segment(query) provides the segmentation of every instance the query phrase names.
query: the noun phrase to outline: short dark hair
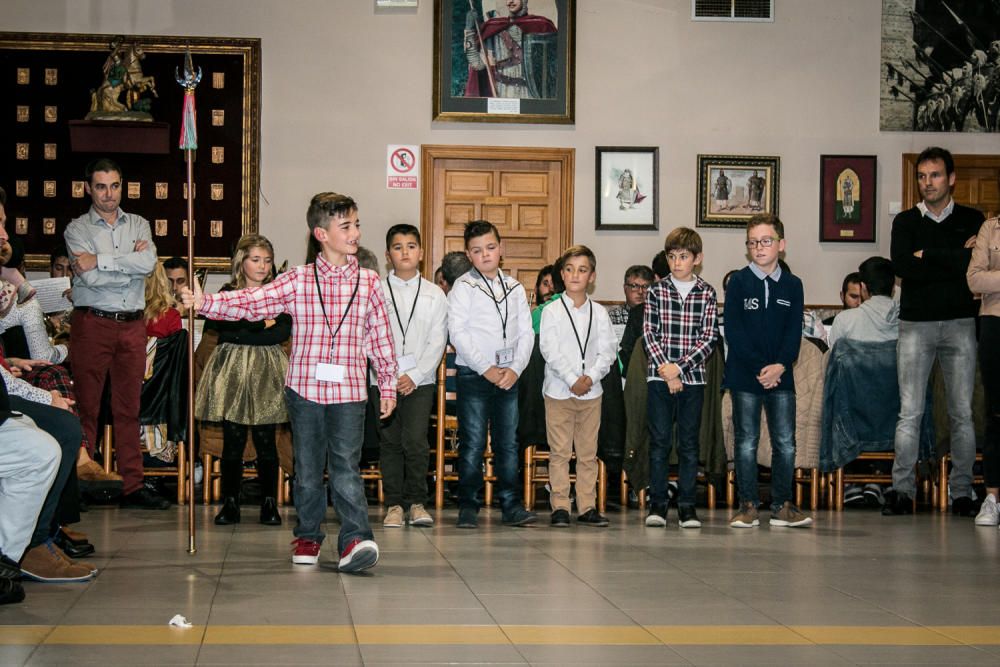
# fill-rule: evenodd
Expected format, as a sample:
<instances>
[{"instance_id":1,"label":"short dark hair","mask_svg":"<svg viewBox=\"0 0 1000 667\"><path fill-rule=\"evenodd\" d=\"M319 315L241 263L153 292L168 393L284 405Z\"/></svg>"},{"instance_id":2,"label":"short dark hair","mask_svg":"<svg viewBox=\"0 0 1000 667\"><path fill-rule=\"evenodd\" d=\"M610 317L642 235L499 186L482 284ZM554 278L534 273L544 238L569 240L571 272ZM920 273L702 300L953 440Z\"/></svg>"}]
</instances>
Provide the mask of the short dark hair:
<instances>
[{"instance_id":1,"label":"short dark hair","mask_svg":"<svg viewBox=\"0 0 1000 667\"><path fill-rule=\"evenodd\" d=\"M88 184L93 184L92 177L95 172L116 172L120 178L124 179L124 174L119 164L115 161L109 158L99 158L89 162L85 169L85 177Z\"/></svg>"},{"instance_id":2,"label":"short dark hair","mask_svg":"<svg viewBox=\"0 0 1000 667\"><path fill-rule=\"evenodd\" d=\"M67 248L64 244L59 244L53 248L50 254L50 266L55 263L58 258L63 257L69 258L69 254Z\"/></svg>"},{"instance_id":3,"label":"short dark hair","mask_svg":"<svg viewBox=\"0 0 1000 667\"><path fill-rule=\"evenodd\" d=\"M855 284L859 284L862 282L860 272L853 272L846 275L842 283L841 294L845 294L848 290L848 286L853 283Z\"/></svg>"},{"instance_id":4,"label":"short dark hair","mask_svg":"<svg viewBox=\"0 0 1000 667\"><path fill-rule=\"evenodd\" d=\"M725 274L722 281L722 286L723 292L725 292L732 277L738 273L742 269L732 269Z\"/></svg>"},{"instance_id":5,"label":"short dark hair","mask_svg":"<svg viewBox=\"0 0 1000 667\"><path fill-rule=\"evenodd\" d=\"M669 264L667 260L665 251L661 250L654 257L651 263L653 273L655 274L655 277L661 279L667 277L670 273Z\"/></svg>"},{"instance_id":6,"label":"short dark hair","mask_svg":"<svg viewBox=\"0 0 1000 667\"><path fill-rule=\"evenodd\" d=\"M0 188L0 206L6 206L7 200L7 198L5 190L1 187Z\"/></svg>"},{"instance_id":7,"label":"short dark hair","mask_svg":"<svg viewBox=\"0 0 1000 667\"><path fill-rule=\"evenodd\" d=\"M175 256L168 259L163 262L163 266L164 270L181 269L187 271L188 267L187 260L184 258Z\"/></svg>"},{"instance_id":8,"label":"short dark hair","mask_svg":"<svg viewBox=\"0 0 1000 667\"><path fill-rule=\"evenodd\" d=\"M686 227L678 227L671 231L666 237L664 245L664 251L667 252L678 250L685 250L695 255L703 253L703 243L699 234L695 231Z\"/></svg>"},{"instance_id":9,"label":"short dark hair","mask_svg":"<svg viewBox=\"0 0 1000 667\"><path fill-rule=\"evenodd\" d=\"M570 259L574 257L584 257L588 259L592 271L596 271L596 257L591 249L584 245L575 245L568 248L563 252L558 261L560 268Z\"/></svg>"},{"instance_id":10,"label":"short dark hair","mask_svg":"<svg viewBox=\"0 0 1000 667\"><path fill-rule=\"evenodd\" d=\"M626 271L624 275L624 282L628 283L630 278L637 277L650 283L655 282L655 277L653 271L649 266L643 265L631 265Z\"/></svg>"},{"instance_id":11,"label":"short dark hair","mask_svg":"<svg viewBox=\"0 0 1000 667\"><path fill-rule=\"evenodd\" d=\"M785 238L784 227L783 223L776 215L769 213L763 213L752 216L748 221L746 230L747 234L757 226L766 225L770 225L774 228L779 240Z\"/></svg>"},{"instance_id":12,"label":"short dark hair","mask_svg":"<svg viewBox=\"0 0 1000 667\"><path fill-rule=\"evenodd\" d=\"M391 226L386 234L386 250L390 248L392 240L396 235L410 235L415 236L419 245L421 241L420 232L418 228L410 224L403 223Z\"/></svg>"},{"instance_id":13,"label":"short dark hair","mask_svg":"<svg viewBox=\"0 0 1000 667\"><path fill-rule=\"evenodd\" d=\"M442 260L440 269L443 279L447 282L449 286L454 286L455 281L470 270L473 266L465 253L460 251L454 251L446 254Z\"/></svg>"},{"instance_id":14,"label":"short dark hair","mask_svg":"<svg viewBox=\"0 0 1000 667\"><path fill-rule=\"evenodd\" d=\"M535 292L536 296L540 290L541 284L545 277L554 278L555 269L553 264L548 264L541 268L536 277Z\"/></svg>"},{"instance_id":15,"label":"short dark hair","mask_svg":"<svg viewBox=\"0 0 1000 667\"><path fill-rule=\"evenodd\" d=\"M465 247L468 248L469 242L473 239L490 233L494 234L498 242L502 239L496 226L492 223L488 221L479 219L467 222L464 229L464 239Z\"/></svg>"},{"instance_id":16,"label":"short dark hair","mask_svg":"<svg viewBox=\"0 0 1000 667\"><path fill-rule=\"evenodd\" d=\"M860 280L867 288L870 296L891 296L895 283L895 274L892 263L889 259L879 256L874 256L865 260L859 267L859 274Z\"/></svg>"},{"instance_id":17,"label":"short dark hair","mask_svg":"<svg viewBox=\"0 0 1000 667\"><path fill-rule=\"evenodd\" d=\"M311 233L317 227L324 229L328 229L329 217L344 216L358 210L357 203L349 196L333 192L322 192L313 196L307 211L307 222Z\"/></svg>"},{"instance_id":18,"label":"short dark hair","mask_svg":"<svg viewBox=\"0 0 1000 667\"><path fill-rule=\"evenodd\" d=\"M929 161L940 160L945 164L946 175L951 175L954 171L954 160L952 154L946 149L936 146L932 146L924 149L918 156L915 167L919 167L923 163Z\"/></svg>"}]
</instances>

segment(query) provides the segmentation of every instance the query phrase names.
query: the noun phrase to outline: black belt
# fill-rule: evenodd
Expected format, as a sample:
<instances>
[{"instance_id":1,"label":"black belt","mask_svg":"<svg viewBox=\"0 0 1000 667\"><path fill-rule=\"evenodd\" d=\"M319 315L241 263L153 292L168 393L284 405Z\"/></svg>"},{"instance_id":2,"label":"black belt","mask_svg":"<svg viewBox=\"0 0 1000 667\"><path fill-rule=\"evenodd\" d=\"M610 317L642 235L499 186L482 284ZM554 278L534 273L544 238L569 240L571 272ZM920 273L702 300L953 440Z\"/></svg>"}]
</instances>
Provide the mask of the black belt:
<instances>
[{"instance_id":1,"label":"black belt","mask_svg":"<svg viewBox=\"0 0 1000 667\"><path fill-rule=\"evenodd\" d=\"M138 320L142 318L144 314L143 310L131 311L125 311L115 312L105 311L90 307L74 307L75 310L88 312L98 317L125 322Z\"/></svg>"}]
</instances>

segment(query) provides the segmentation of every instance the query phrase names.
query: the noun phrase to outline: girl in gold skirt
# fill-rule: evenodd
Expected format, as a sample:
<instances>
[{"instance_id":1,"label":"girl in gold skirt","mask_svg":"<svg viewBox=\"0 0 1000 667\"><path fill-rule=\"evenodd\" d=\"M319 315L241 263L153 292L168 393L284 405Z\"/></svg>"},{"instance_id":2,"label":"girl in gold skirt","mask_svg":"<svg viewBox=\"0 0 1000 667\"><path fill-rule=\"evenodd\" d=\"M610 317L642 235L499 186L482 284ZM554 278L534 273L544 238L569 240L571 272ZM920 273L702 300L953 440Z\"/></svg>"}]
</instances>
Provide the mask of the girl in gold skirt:
<instances>
[{"instance_id":1,"label":"girl in gold skirt","mask_svg":"<svg viewBox=\"0 0 1000 667\"><path fill-rule=\"evenodd\" d=\"M284 314L275 319L256 322L208 320L204 329L215 329L219 334L219 343L208 360L197 390L195 412L197 419L221 423L223 434L223 450L221 464L221 482L224 504L214 520L218 526L240 522L239 496L243 473L243 455L249 429L257 455L256 465L262 496L260 522L266 525L280 525L281 520L277 510L278 459L276 445L276 426L288 421L283 392L288 359L281 345L291 336L292 317ZM239 240L232 261L232 279L220 291L259 287L274 278L273 247L266 237L250 233Z\"/></svg>"}]
</instances>

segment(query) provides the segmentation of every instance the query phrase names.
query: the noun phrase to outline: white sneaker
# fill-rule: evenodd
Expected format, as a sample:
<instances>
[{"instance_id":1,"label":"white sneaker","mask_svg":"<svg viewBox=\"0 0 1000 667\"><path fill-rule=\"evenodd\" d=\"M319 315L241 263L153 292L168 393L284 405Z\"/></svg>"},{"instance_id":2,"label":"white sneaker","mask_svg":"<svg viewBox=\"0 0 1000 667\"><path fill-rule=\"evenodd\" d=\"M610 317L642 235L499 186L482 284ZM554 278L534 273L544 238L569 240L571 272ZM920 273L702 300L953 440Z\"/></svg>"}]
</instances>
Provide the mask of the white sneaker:
<instances>
[{"instance_id":1,"label":"white sneaker","mask_svg":"<svg viewBox=\"0 0 1000 667\"><path fill-rule=\"evenodd\" d=\"M404 518L403 508L399 505L394 505L389 507L383 522L383 526L387 528L397 528L403 526Z\"/></svg>"},{"instance_id":2,"label":"white sneaker","mask_svg":"<svg viewBox=\"0 0 1000 667\"><path fill-rule=\"evenodd\" d=\"M414 504L410 506L409 515L409 522L410 526L425 527L434 525L434 520L426 510L422 504Z\"/></svg>"},{"instance_id":3,"label":"white sneaker","mask_svg":"<svg viewBox=\"0 0 1000 667\"><path fill-rule=\"evenodd\" d=\"M994 495L992 493L987 495L981 506L980 510L975 519L975 525L997 527L1000 523L1000 508Z\"/></svg>"}]
</instances>

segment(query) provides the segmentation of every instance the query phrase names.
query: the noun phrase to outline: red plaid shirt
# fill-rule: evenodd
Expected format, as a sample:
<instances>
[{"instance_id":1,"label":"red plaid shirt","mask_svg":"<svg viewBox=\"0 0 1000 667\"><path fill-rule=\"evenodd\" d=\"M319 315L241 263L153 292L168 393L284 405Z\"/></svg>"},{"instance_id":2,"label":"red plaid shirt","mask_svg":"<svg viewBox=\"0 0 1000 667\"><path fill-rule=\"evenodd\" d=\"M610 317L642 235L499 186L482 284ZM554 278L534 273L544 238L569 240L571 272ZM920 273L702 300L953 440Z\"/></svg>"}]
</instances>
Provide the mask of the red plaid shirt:
<instances>
[{"instance_id":1,"label":"red plaid shirt","mask_svg":"<svg viewBox=\"0 0 1000 667\"><path fill-rule=\"evenodd\" d=\"M274 318L286 312L294 319L291 350L286 385L305 399L321 404L356 402L367 400L366 375L366 359L371 357L382 399L396 399L397 368L393 340L378 273L359 267L355 258L349 255L346 266L334 266L320 254L315 263L326 314L324 318L312 264L296 267L278 276L274 281L263 286L205 296L200 312L211 319L256 321ZM322 382L315 379L318 362L345 366L345 377L342 383ZM345 312L356 284L358 291L345 317ZM334 341L331 335L337 328L343 316L345 320Z\"/></svg>"},{"instance_id":2,"label":"red plaid shirt","mask_svg":"<svg viewBox=\"0 0 1000 667\"><path fill-rule=\"evenodd\" d=\"M665 363L676 363L681 370L681 380L683 384L705 384L705 363L718 338L717 301L715 290L700 277L696 277L696 284L684 300L668 276L651 286L647 296L643 321L643 341L648 357L647 378L657 377L657 369Z\"/></svg>"}]
</instances>

